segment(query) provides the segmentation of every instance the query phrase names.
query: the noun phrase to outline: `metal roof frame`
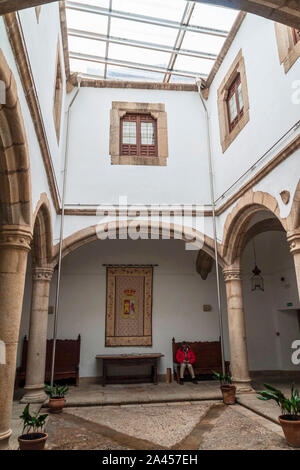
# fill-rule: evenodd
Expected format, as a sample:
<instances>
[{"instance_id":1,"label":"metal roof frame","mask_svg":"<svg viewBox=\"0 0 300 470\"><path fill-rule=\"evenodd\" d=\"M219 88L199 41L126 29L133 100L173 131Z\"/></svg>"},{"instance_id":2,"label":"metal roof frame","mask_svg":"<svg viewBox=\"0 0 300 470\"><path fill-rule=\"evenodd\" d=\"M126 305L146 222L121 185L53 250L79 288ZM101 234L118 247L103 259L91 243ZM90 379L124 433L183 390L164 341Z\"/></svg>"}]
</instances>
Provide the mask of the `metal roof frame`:
<instances>
[{"instance_id":1,"label":"metal roof frame","mask_svg":"<svg viewBox=\"0 0 300 470\"><path fill-rule=\"evenodd\" d=\"M111 65L116 65L122 67L126 67L139 70L145 70L153 72L162 73L172 73L172 75L184 76L186 77L195 78L199 77L204 79L207 78L207 74L202 74L194 72L185 71L179 70L174 69L170 70L166 67L137 63L129 61L117 59L113 59L99 56L86 54L70 51L70 58L74 59L87 61L106 64Z\"/></svg>"},{"instance_id":2,"label":"metal roof frame","mask_svg":"<svg viewBox=\"0 0 300 470\"><path fill-rule=\"evenodd\" d=\"M107 79L108 71L108 65L118 66L130 69L143 70L163 74L163 83L168 83L172 76L180 76L188 78L207 78L208 74L196 72L192 70L175 69L176 61L179 56L191 57L211 61L216 61L218 55L214 53L202 51L197 51L193 49L182 49L182 45L187 32L223 38L228 38L229 31L197 25L190 24L195 6L197 1L187 1L180 22L162 18L123 11L115 10L113 7L114 0L109 0L108 9L90 4L81 3L80 1L65 1L66 10L67 9L79 12L89 13L92 15L101 15L107 17L106 35L104 31L98 32L94 32L84 29L68 28L68 36L73 37L104 42L105 46L104 56L80 52L76 50L70 51L69 58L88 62L103 63L104 67L103 78L100 70L101 78ZM113 36L110 34L112 18L127 20L134 22L168 28L177 29L177 34L173 46L122 37ZM164 65L156 64L150 65L138 62L109 57L109 48L110 44L114 44L143 49L150 51L156 51L170 54L168 65Z\"/></svg>"},{"instance_id":3,"label":"metal roof frame","mask_svg":"<svg viewBox=\"0 0 300 470\"><path fill-rule=\"evenodd\" d=\"M181 47L185 35L186 29L183 28L187 25L188 25L195 7L195 2L187 2L185 9L182 16L181 25L178 31L175 41L174 48L175 50L179 50ZM168 66L168 69L171 70L173 69L177 58L177 54L175 51L171 56ZM164 77L164 83L168 83L171 77L171 73L166 73Z\"/></svg>"},{"instance_id":4,"label":"metal roof frame","mask_svg":"<svg viewBox=\"0 0 300 470\"><path fill-rule=\"evenodd\" d=\"M66 1L66 8L69 9L84 12L98 14L103 16L107 16L113 18L121 19L155 25L163 27L173 28L177 29L181 28L187 31L203 34L207 34L221 37L226 38L229 32L225 30L211 28L194 25L183 25L179 22L174 21L170 20L143 15L108 9L91 5L83 4L75 2L70 1Z\"/></svg>"},{"instance_id":5,"label":"metal roof frame","mask_svg":"<svg viewBox=\"0 0 300 470\"><path fill-rule=\"evenodd\" d=\"M166 46L160 44L148 42L129 39L112 36L108 36L103 34L86 31L73 28L69 28L68 31L69 36L77 37L116 44L131 46L163 52L171 53L171 54L175 53L178 55L182 55L211 60L215 60L217 58L217 54L210 53L199 51L184 49L181 48L177 50L172 47Z\"/></svg>"}]
</instances>

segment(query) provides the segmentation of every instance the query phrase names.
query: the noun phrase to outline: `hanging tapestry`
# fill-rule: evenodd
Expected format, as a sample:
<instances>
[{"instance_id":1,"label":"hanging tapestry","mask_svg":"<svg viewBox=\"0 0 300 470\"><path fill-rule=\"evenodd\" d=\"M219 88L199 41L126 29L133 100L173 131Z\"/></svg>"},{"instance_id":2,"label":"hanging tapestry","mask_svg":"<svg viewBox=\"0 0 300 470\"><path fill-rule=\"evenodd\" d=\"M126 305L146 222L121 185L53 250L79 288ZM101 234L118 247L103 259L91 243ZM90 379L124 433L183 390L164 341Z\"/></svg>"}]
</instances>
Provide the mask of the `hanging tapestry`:
<instances>
[{"instance_id":1,"label":"hanging tapestry","mask_svg":"<svg viewBox=\"0 0 300 470\"><path fill-rule=\"evenodd\" d=\"M152 346L152 289L153 267L107 267L107 274L106 322L105 346Z\"/></svg>"}]
</instances>

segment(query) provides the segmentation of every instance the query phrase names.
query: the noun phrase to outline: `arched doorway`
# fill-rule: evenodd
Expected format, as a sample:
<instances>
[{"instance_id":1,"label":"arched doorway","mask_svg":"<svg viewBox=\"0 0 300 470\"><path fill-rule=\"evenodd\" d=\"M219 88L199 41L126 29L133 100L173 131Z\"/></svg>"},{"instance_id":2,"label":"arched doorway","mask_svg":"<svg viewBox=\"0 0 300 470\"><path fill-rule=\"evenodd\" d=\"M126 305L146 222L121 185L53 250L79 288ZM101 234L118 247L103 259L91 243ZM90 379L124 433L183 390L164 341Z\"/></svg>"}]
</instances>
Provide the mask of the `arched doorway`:
<instances>
[{"instance_id":1,"label":"arched doorway","mask_svg":"<svg viewBox=\"0 0 300 470\"><path fill-rule=\"evenodd\" d=\"M250 191L245 194L227 217L225 224L222 251L223 255L227 262L228 266L224 271L227 288L227 295L231 357L237 358L233 361L233 375L237 382L250 382L249 374L248 359L250 360L250 369L260 370L266 372L280 370L296 370L291 361L291 345L287 347L298 324L297 312L298 298L294 260L289 250L286 231L290 222L289 218L283 220L280 216L278 201L268 193ZM264 292L252 292L250 283L255 261L252 246L257 244L257 256L256 263L264 266L266 281L266 286ZM281 281L283 287L285 277L289 278L291 287L290 294L286 291L278 296L278 289ZM284 310L288 316L288 309L294 317L290 317L289 326L283 320ZM278 284L278 274L282 273ZM289 276L283 275L286 270Z\"/></svg>"},{"instance_id":2,"label":"arched doorway","mask_svg":"<svg viewBox=\"0 0 300 470\"><path fill-rule=\"evenodd\" d=\"M26 352L26 371L23 362L21 368L17 370L17 384L20 380L25 379L25 393L21 401L25 403L36 403L43 402L46 398L44 390L45 367L46 363L46 347L48 320L49 296L50 288L53 272L53 270L50 264L52 256L52 225L50 204L45 193L42 193L34 214L34 222L32 248L29 258L26 280L25 292L26 302L24 302L20 335L18 365L20 365L21 357ZM29 330L27 330L29 323Z\"/></svg>"},{"instance_id":3,"label":"arched doorway","mask_svg":"<svg viewBox=\"0 0 300 470\"><path fill-rule=\"evenodd\" d=\"M81 346L80 377L91 378L101 375L95 360L95 355L112 352L105 344L106 286L106 265L131 266L154 265L153 286L153 341L150 350L162 352L165 357L161 362L160 374L165 374L167 366L172 368L171 343L173 335L177 340L219 340L219 322L214 268L210 268L206 281L198 275L196 264L199 269L198 251L185 250L184 237L181 228L168 224L157 225L157 239L146 239L150 226L148 222L139 222L140 239L135 240L123 238L131 222L130 220L113 224L113 231L116 226L116 238L103 240L98 237L105 232L105 225L88 227L68 236L63 243L63 253L61 286L60 290L58 339L75 339L81 334ZM208 256L213 256L213 240L197 233L196 238L203 241L202 251ZM55 246L51 265L53 269L58 261L58 246ZM53 328L51 316L48 333L51 338ZM163 237L166 232L170 232L170 240ZM114 352L124 352L123 348L114 348ZM129 348L133 353L141 348ZM211 309L205 310L204 305L210 305ZM225 266L220 257L220 266Z\"/></svg>"}]
</instances>

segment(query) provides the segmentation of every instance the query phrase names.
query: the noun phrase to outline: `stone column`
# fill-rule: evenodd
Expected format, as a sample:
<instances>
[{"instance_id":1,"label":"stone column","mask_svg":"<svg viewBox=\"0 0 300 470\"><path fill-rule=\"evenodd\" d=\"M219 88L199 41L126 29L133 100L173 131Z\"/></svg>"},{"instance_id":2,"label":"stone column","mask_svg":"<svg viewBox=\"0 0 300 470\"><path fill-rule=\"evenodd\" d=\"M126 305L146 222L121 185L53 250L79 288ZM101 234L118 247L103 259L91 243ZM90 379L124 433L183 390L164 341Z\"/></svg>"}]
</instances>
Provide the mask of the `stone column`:
<instances>
[{"instance_id":1,"label":"stone column","mask_svg":"<svg viewBox=\"0 0 300 470\"><path fill-rule=\"evenodd\" d=\"M27 260L28 251L30 250L31 232L30 227L12 226L3 226L0 231L0 341L4 343L5 357L0 362L0 449L4 449L8 448L11 431L10 426L16 367L16 359L23 299Z\"/></svg>"},{"instance_id":2,"label":"stone column","mask_svg":"<svg viewBox=\"0 0 300 470\"><path fill-rule=\"evenodd\" d=\"M252 391L251 382L249 375L248 364L247 347L245 321L243 302L241 269L233 266L223 269L224 278L226 285L228 320L229 335L231 359L231 369L233 382L237 387L237 392L247 392Z\"/></svg>"},{"instance_id":3,"label":"stone column","mask_svg":"<svg viewBox=\"0 0 300 470\"><path fill-rule=\"evenodd\" d=\"M46 398L44 388L46 357L47 334L49 299L50 285L53 273L53 269L46 267L32 267L32 296L27 358L26 378L25 389L25 394L21 400L22 403L43 403Z\"/></svg>"},{"instance_id":4,"label":"stone column","mask_svg":"<svg viewBox=\"0 0 300 470\"><path fill-rule=\"evenodd\" d=\"M295 270L297 282L299 299L300 297L300 228L298 228L298 229L287 233L287 239L290 246L290 250L293 256L294 260Z\"/></svg>"}]
</instances>

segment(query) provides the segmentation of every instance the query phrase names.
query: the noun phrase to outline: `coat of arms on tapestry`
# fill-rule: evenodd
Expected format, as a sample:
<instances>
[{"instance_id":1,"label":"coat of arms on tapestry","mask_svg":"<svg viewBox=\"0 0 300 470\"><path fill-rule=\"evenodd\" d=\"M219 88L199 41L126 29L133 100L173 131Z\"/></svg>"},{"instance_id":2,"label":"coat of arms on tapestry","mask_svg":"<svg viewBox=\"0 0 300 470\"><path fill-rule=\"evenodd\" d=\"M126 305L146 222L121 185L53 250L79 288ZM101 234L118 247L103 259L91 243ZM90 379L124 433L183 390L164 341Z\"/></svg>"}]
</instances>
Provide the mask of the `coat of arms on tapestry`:
<instances>
[{"instance_id":1,"label":"coat of arms on tapestry","mask_svg":"<svg viewBox=\"0 0 300 470\"><path fill-rule=\"evenodd\" d=\"M152 291L153 267L107 267L107 287L106 310L106 321L105 346L152 346Z\"/></svg>"}]
</instances>

